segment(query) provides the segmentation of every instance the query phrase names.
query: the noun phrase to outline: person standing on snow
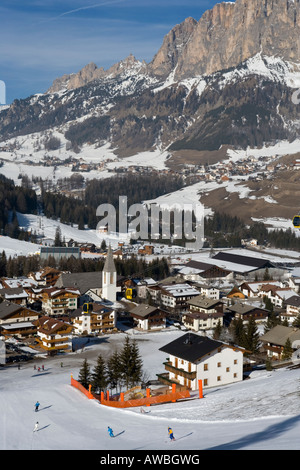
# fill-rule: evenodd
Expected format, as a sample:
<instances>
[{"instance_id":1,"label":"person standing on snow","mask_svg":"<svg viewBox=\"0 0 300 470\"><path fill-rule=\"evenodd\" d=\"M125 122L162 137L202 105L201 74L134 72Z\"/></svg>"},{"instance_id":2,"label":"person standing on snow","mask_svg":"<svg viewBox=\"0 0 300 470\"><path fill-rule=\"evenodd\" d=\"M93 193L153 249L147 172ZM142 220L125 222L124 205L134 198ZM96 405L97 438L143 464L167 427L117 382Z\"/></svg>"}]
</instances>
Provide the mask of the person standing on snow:
<instances>
[{"instance_id":1,"label":"person standing on snow","mask_svg":"<svg viewBox=\"0 0 300 470\"><path fill-rule=\"evenodd\" d=\"M114 437L113 431L108 425L108 432L110 436L110 437Z\"/></svg>"},{"instance_id":2,"label":"person standing on snow","mask_svg":"<svg viewBox=\"0 0 300 470\"><path fill-rule=\"evenodd\" d=\"M172 429L169 427L168 428L168 433L171 440L175 440L175 437L174 437Z\"/></svg>"},{"instance_id":3,"label":"person standing on snow","mask_svg":"<svg viewBox=\"0 0 300 470\"><path fill-rule=\"evenodd\" d=\"M35 405L35 410L37 413L40 403L37 401Z\"/></svg>"}]
</instances>

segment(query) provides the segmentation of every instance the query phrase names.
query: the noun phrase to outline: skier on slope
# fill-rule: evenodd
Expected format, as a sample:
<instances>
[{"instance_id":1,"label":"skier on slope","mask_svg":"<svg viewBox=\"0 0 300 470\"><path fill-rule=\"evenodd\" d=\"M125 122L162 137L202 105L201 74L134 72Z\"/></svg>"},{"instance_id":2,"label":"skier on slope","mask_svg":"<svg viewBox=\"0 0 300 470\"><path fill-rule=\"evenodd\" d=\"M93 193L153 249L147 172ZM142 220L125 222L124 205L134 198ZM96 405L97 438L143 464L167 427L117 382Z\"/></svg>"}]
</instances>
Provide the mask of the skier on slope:
<instances>
[{"instance_id":1,"label":"skier on slope","mask_svg":"<svg viewBox=\"0 0 300 470\"><path fill-rule=\"evenodd\" d=\"M114 437L113 431L108 425L108 432L110 436L110 437Z\"/></svg>"},{"instance_id":2,"label":"skier on slope","mask_svg":"<svg viewBox=\"0 0 300 470\"><path fill-rule=\"evenodd\" d=\"M169 427L168 428L168 432L170 440L175 440L175 437L174 437L172 429Z\"/></svg>"},{"instance_id":3,"label":"skier on slope","mask_svg":"<svg viewBox=\"0 0 300 470\"><path fill-rule=\"evenodd\" d=\"M36 422L33 432L38 431L39 424L40 423Z\"/></svg>"},{"instance_id":4,"label":"skier on slope","mask_svg":"<svg viewBox=\"0 0 300 470\"><path fill-rule=\"evenodd\" d=\"M41 404L37 401L35 405L35 411L37 412L40 405Z\"/></svg>"}]
</instances>

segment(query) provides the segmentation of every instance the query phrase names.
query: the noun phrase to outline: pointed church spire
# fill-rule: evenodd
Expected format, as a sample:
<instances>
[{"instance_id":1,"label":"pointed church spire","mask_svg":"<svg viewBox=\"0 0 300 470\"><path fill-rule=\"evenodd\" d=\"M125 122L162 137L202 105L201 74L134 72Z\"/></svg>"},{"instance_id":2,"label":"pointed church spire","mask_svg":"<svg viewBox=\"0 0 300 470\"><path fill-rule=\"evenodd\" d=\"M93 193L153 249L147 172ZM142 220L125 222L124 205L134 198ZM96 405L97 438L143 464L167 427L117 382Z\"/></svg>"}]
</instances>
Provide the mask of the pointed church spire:
<instances>
[{"instance_id":1,"label":"pointed church spire","mask_svg":"<svg viewBox=\"0 0 300 470\"><path fill-rule=\"evenodd\" d=\"M111 245L109 245L109 246L105 262L103 270L103 272L116 272L116 268L115 265L111 248Z\"/></svg>"}]
</instances>

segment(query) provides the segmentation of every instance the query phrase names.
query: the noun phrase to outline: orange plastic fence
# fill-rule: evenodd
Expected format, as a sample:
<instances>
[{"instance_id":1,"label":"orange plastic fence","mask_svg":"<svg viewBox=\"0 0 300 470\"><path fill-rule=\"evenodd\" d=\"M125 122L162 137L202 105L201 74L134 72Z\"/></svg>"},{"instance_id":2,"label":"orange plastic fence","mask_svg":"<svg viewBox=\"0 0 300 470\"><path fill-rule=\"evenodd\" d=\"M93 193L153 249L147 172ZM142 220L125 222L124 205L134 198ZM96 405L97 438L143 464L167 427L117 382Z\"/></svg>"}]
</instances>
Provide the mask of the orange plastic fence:
<instances>
[{"instance_id":1,"label":"orange plastic fence","mask_svg":"<svg viewBox=\"0 0 300 470\"><path fill-rule=\"evenodd\" d=\"M190 398L190 394L188 390L182 391L176 391L176 386L174 383L172 387L172 392L162 395L154 396L150 396L151 390L146 388L146 397L144 398L128 400L124 401L124 393L120 394L120 401L113 401L109 400L109 393L106 393L106 400L104 397L104 392L101 393L100 403L103 405L118 408L136 407L143 406L149 406L155 404L170 402L175 402L180 399ZM89 391L85 389L82 385L71 376L71 385L78 389L83 393L90 399L95 399L95 398L90 391L91 387L89 387Z\"/></svg>"},{"instance_id":2,"label":"orange plastic fence","mask_svg":"<svg viewBox=\"0 0 300 470\"><path fill-rule=\"evenodd\" d=\"M71 385L78 389L79 390L83 393L90 399L95 399L91 392L91 386L89 386L89 390L88 390L84 387L77 381L71 375Z\"/></svg>"}]
</instances>

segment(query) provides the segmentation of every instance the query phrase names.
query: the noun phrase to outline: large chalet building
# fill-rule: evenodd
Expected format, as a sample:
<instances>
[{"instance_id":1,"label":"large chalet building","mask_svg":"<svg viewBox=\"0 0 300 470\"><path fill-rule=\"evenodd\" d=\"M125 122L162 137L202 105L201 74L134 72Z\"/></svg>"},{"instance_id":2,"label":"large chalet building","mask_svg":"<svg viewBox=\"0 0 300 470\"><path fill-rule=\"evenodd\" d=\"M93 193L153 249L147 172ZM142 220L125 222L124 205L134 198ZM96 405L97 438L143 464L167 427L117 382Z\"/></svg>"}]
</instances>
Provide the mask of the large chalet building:
<instances>
[{"instance_id":1,"label":"large chalet building","mask_svg":"<svg viewBox=\"0 0 300 470\"><path fill-rule=\"evenodd\" d=\"M166 373L158 374L158 378L161 382L170 386L174 385L192 390L198 390L200 379L204 388L235 383L243 380L243 357L244 349L214 340L202 335L193 333L186 333L158 350L168 354L167 360L164 364Z\"/></svg>"},{"instance_id":2,"label":"large chalet building","mask_svg":"<svg viewBox=\"0 0 300 470\"><path fill-rule=\"evenodd\" d=\"M49 355L54 355L60 352L68 352L72 350L72 332L73 328L71 324L48 316L41 316L35 323L37 330L37 339L39 343L39 347L45 351Z\"/></svg>"},{"instance_id":3,"label":"large chalet building","mask_svg":"<svg viewBox=\"0 0 300 470\"><path fill-rule=\"evenodd\" d=\"M0 303L0 335L7 337L14 335L27 336L36 333L36 328L33 322L38 319L39 313L21 304L18 304L5 300Z\"/></svg>"},{"instance_id":4,"label":"large chalet building","mask_svg":"<svg viewBox=\"0 0 300 470\"><path fill-rule=\"evenodd\" d=\"M82 307L73 312L72 316L72 323L76 334L91 334L93 335L101 333L105 333L113 331L116 325L116 314L115 310L107 305L89 302L90 303L85 303Z\"/></svg>"},{"instance_id":5,"label":"large chalet building","mask_svg":"<svg viewBox=\"0 0 300 470\"><path fill-rule=\"evenodd\" d=\"M79 290L75 289L67 289L62 288L60 289L56 287L51 287L43 290L41 294L42 306L44 312L49 315L63 315L71 310L75 310L77 308L77 304L80 294Z\"/></svg>"},{"instance_id":6,"label":"large chalet building","mask_svg":"<svg viewBox=\"0 0 300 470\"><path fill-rule=\"evenodd\" d=\"M199 295L188 301L189 310L183 314L182 319L184 326L189 329L193 330L197 332L201 330L203 331L212 329L216 327L220 322L221 327L223 324L224 304L221 300L217 299L213 299Z\"/></svg>"}]
</instances>

